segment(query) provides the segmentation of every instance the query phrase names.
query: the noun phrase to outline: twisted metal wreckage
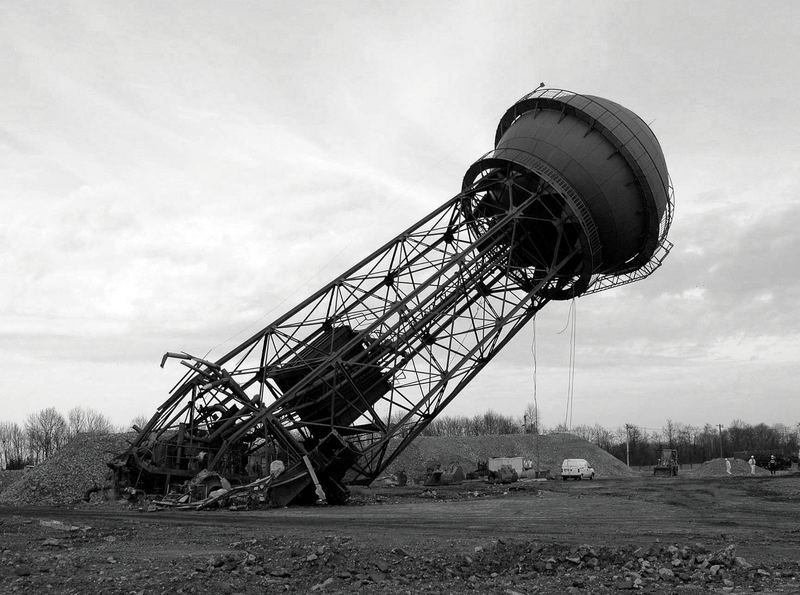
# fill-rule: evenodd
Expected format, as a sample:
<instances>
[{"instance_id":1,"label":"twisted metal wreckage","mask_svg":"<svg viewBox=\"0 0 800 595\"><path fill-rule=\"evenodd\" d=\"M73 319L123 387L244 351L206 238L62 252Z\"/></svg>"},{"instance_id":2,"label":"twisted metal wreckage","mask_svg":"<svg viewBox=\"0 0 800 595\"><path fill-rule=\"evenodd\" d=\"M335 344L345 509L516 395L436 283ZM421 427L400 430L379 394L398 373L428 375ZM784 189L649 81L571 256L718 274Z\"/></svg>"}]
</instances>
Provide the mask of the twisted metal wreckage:
<instances>
[{"instance_id":1,"label":"twisted metal wreckage","mask_svg":"<svg viewBox=\"0 0 800 595\"><path fill-rule=\"evenodd\" d=\"M217 473L235 485L261 490L261 498L277 505L317 501L345 502L349 484L370 484L548 301L570 299L642 279L659 267L672 245L666 238L673 214L673 193L662 151L650 128L636 114L607 99L543 87L519 100L503 116L496 131L495 148L475 162L464 175L462 191L272 323L213 362L184 353L167 353L163 359L176 358L189 370L126 451L112 463L118 485L164 493L199 474Z\"/></svg>"}]
</instances>

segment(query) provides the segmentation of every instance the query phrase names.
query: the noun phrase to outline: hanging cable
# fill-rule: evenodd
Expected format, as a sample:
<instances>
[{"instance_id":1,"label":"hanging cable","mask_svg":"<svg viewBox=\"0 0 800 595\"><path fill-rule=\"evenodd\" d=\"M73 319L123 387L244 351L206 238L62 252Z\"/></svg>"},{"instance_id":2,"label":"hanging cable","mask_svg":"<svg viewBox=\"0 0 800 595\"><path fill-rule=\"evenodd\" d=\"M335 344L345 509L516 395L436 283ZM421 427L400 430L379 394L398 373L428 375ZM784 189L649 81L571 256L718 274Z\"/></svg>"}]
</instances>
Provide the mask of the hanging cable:
<instances>
[{"instance_id":1,"label":"hanging cable","mask_svg":"<svg viewBox=\"0 0 800 595\"><path fill-rule=\"evenodd\" d=\"M569 358L568 371L568 382L566 396L566 402L564 422L563 421L564 431L569 431L570 427L570 419L571 397L572 393L571 388L571 384L570 373L572 361L572 351L571 338L573 334L571 330L570 334ZM564 328L557 334L562 334L569 328L571 329L574 309L574 299L570 304L570 306L566 322Z\"/></svg>"},{"instance_id":2,"label":"hanging cable","mask_svg":"<svg viewBox=\"0 0 800 595\"><path fill-rule=\"evenodd\" d=\"M572 303L573 310L572 317L572 325L570 343L570 358L569 381L569 430L572 426L574 403L575 368L576 354L576 345L577 339L576 335L577 329L577 305L575 298L573 298Z\"/></svg>"},{"instance_id":3,"label":"hanging cable","mask_svg":"<svg viewBox=\"0 0 800 595\"><path fill-rule=\"evenodd\" d=\"M536 476L538 479L540 468L539 433L540 435L539 422L538 400L537 389L537 365L536 342L536 316L534 315L532 322L532 329L533 331L531 349L533 365L533 382L534 420L533 420L535 435L535 440Z\"/></svg>"},{"instance_id":4,"label":"hanging cable","mask_svg":"<svg viewBox=\"0 0 800 595\"><path fill-rule=\"evenodd\" d=\"M577 310L575 297L573 298L570 307L567 321L564 328L560 333L562 333L568 328L570 328L569 355L568 374L568 382L564 424L565 430L568 431L572 428L574 392L575 357L576 353L576 328Z\"/></svg>"},{"instance_id":5,"label":"hanging cable","mask_svg":"<svg viewBox=\"0 0 800 595\"><path fill-rule=\"evenodd\" d=\"M533 393L534 405L536 409L536 418L538 423L538 413L537 390L537 365L536 342L536 317L534 316L532 320L532 326L533 332L531 348L533 367Z\"/></svg>"},{"instance_id":6,"label":"hanging cable","mask_svg":"<svg viewBox=\"0 0 800 595\"><path fill-rule=\"evenodd\" d=\"M574 306L574 297L573 300L570 305L570 310L569 308L567 319L566 319L564 327L559 331L557 331L557 334L563 334L570 326L570 325L572 318L572 314Z\"/></svg>"},{"instance_id":7,"label":"hanging cable","mask_svg":"<svg viewBox=\"0 0 800 595\"><path fill-rule=\"evenodd\" d=\"M538 409L537 365L536 342L536 317L534 316L532 320L532 326L533 332L531 348L533 367L533 398L535 411L534 412L535 417L533 421L537 435L539 433L538 420L539 416Z\"/></svg>"}]
</instances>

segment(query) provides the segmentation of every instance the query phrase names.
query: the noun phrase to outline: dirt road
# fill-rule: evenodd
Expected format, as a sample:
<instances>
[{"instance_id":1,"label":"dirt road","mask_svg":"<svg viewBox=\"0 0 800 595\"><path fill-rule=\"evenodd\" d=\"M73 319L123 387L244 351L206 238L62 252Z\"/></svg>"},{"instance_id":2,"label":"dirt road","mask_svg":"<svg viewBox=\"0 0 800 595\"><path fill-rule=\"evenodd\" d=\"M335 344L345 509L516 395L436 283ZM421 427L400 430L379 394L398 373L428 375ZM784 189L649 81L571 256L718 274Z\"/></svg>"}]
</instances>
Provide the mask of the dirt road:
<instances>
[{"instance_id":1,"label":"dirt road","mask_svg":"<svg viewBox=\"0 0 800 595\"><path fill-rule=\"evenodd\" d=\"M645 591L794 592L800 589L797 556L800 541L800 475L771 478L642 478L572 482L530 482L501 487L475 483L432 489L413 487L355 491L352 505L246 511L179 512L167 510L147 513L113 504L67 508L0 508L0 592L129 593L188 592L349 592L432 593L473 591L495 593L577 592L598 593L632 589Z\"/></svg>"}]
</instances>

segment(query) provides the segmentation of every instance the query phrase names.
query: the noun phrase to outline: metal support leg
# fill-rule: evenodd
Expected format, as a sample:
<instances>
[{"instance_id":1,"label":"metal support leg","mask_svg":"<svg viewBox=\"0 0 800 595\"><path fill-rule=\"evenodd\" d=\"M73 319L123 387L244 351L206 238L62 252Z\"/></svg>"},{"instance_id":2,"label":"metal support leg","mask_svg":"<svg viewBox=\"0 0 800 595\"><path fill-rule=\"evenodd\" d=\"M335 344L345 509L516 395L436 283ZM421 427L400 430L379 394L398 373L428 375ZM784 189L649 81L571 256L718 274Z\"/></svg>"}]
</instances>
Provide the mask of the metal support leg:
<instances>
[{"instance_id":1,"label":"metal support leg","mask_svg":"<svg viewBox=\"0 0 800 595\"><path fill-rule=\"evenodd\" d=\"M304 455L302 458L308 470L313 482L315 486L315 490L318 498L322 503L326 503L327 499L324 491L319 481L311 463L307 455Z\"/></svg>"}]
</instances>

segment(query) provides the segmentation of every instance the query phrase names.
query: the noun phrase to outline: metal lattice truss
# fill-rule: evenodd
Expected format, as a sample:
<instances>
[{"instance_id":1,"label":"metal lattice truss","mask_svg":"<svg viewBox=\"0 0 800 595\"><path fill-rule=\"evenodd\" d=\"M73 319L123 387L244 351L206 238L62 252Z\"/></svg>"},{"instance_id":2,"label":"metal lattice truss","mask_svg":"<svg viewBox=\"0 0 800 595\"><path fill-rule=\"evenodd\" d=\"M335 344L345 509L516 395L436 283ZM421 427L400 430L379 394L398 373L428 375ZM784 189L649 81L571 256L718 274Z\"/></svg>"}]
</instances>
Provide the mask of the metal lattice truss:
<instances>
[{"instance_id":1,"label":"metal lattice truss","mask_svg":"<svg viewBox=\"0 0 800 595\"><path fill-rule=\"evenodd\" d=\"M284 502L312 481L335 493L342 482L370 483L554 295L562 295L581 278L587 243L575 208L559 189L527 169L509 162L500 168L496 162L477 173L469 187L214 363L184 354L171 354L190 370L141 433L129 452L139 472L183 479L196 471L191 462L206 453L207 468L244 481L248 479L247 457L271 444L287 463L286 481L299 483ZM592 290L603 289L596 278Z\"/></svg>"}]
</instances>

